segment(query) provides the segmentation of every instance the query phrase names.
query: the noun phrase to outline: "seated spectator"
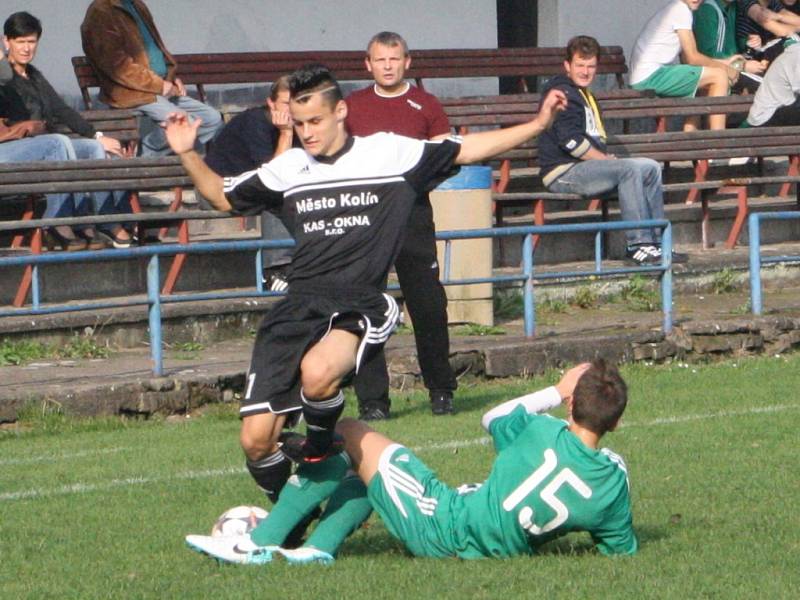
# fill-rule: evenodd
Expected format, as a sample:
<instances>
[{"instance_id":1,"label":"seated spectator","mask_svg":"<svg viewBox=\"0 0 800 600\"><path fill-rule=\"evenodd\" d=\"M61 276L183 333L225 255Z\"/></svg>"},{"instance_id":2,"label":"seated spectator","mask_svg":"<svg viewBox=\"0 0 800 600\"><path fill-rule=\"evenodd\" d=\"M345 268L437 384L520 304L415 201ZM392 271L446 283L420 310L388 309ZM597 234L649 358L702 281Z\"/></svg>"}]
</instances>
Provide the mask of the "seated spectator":
<instances>
[{"instance_id":1,"label":"seated spectator","mask_svg":"<svg viewBox=\"0 0 800 600\"><path fill-rule=\"evenodd\" d=\"M753 99L753 103L747 117L746 124L753 127L762 126L783 126L800 125L800 45L792 45L773 61Z\"/></svg>"},{"instance_id":2,"label":"seated spectator","mask_svg":"<svg viewBox=\"0 0 800 600\"><path fill-rule=\"evenodd\" d=\"M693 31L698 51L711 58L726 61L733 60L730 64L740 70L744 76L739 78L733 89L737 93L743 92L754 93L758 86L761 76L769 65L767 60L745 60L739 52L736 40L736 24L738 13L738 5L736 0L706 0L693 14Z\"/></svg>"},{"instance_id":3,"label":"seated spectator","mask_svg":"<svg viewBox=\"0 0 800 600\"><path fill-rule=\"evenodd\" d=\"M637 90L652 89L658 96L675 97L690 97L698 94L712 96L726 96L729 92L730 84L735 83L740 73L729 65L732 59L715 60L698 51L692 29L692 12L700 6L701 0L671 0L650 19L636 40L632 54L630 82L632 87ZM714 129L725 129L725 114L709 115L709 128ZM687 119L684 130L693 130L699 128L699 118ZM681 55L685 64L676 64Z\"/></svg>"},{"instance_id":4,"label":"seated spectator","mask_svg":"<svg viewBox=\"0 0 800 600\"><path fill-rule=\"evenodd\" d=\"M289 93L288 76L283 76L274 82L265 106L253 107L234 117L218 134L206 157L207 165L220 176L229 177L253 170L292 147L294 138L291 117L289 113ZM288 285L284 270L291 263L292 249L283 248L262 251L266 288L276 291L284 291ZM291 224L285 215L280 219L266 210L261 215L262 237L266 239L285 239L293 237L289 232Z\"/></svg>"},{"instance_id":5,"label":"seated spectator","mask_svg":"<svg viewBox=\"0 0 800 600\"><path fill-rule=\"evenodd\" d=\"M796 32L800 31L800 17L791 11L787 10L780 0L738 0L739 10L737 21L737 40L740 48L745 49L747 55L771 61L783 51L784 46L797 40Z\"/></svg>"},{"instance_id":6,"label":"seated spectator","mask_svg":"<svg viewBox=\"0 0 800 600\"><path fill-rule=\"evenodd\" d=\"M18 12L11 15L4 23L4 43L8 56L0 59L10 65L11 75L0 78L0 82L14 90L23 103L29 119L43 122L46 129L51 131L61 124L82 137L76 138L64 138L67 142L68 159L105 159L107 154L121 156L121 147L119 141L98 131L77 112L65 104L41 72L31 64L35 57L42 30L40 20L26 12ZM48 195L44 218L88 215L93 210L99 214L114 214L127 213L131 211L127 193L109 191L90 194L70 194ZM66 225L48 230L51 246L59 245L66 250L79 249L84 246L94 250L106 247L106 243L95 235L95 228L88 226L82 227L76 231ZM104 231L116 247L130 247L132 237L120 224L105 226ZM91 210L89 205L93 196L95 206ZM86 241L84 245L78 237Z\"/></svg>"},{"instance_id":7,"label":"seated spectator","mask_svg":"<svg viewBox=\"0 0 800 600\"><path fill-rule=\"evenodd\" d=\"M223 124L221 116L215 109L188 96L183 83L176 75L177 63L164 44L149 10L141 0L94 0L88 8L81 26L81 35L84 52L97 73L100 83L100 100L112 107L133 109L151 120L143 133L141 147L142 156L167 155L170 151L160 124L175 110L203 120L198 132L198 142L204 144L212 139Z\"/></svg>"},{"instance_id":8,"label":"seated spectator","mask_svg":"<svg viewBox=\"0 0 800 600\"><path fill-rule=\"evenodd\" d=\"M784 10L786 10L796 15L800 15L800 2L797 0L782 0L781 2L783 6Z\"/></svg>"},{"instance_id":9,"label":"seated spectator","mask_svg":"<svg viewBox=\"0 0 800 600\"><path fill-rule=\"evenodd\" d=\"M44 160L64 161L69 159L67 148L68 142L65 136L45 133L44 125L41 121L25 120L20 120L19 103L13 101L15 94L5 86L0 86L0 163L21 162ZM9 64L0 62L0 71Z\"/></svg>"},{"instance_id":10,"label":"seated spectator","mask_svg":"<svg viewBox=\"0 0 800 600\"><path fill-rule=\"evenodd\" d=\"M564 65L566 76L560 75L551 79L542 91L543 96L554 88L563 91L567 98L567 109L557 115L552 127L542 133L538 142L539 157L543 182L550 191L557 193L571 193L593 196L614 192L618 194L622 220L637 221L664 218L661 166L650 158L619 158L607 153L605 131L597 103L589 88L596 74L600 46L593 37L577 36L568 41ZM659 235L651 229L626 230L626 260L638 266L662 263L662 255ZM673 254L673 261L686 261L685 255Z\"/></svg>"},{"instance_id":11,"label":"seated spectator","mask_svg":"<svg viewBox=\"0 0 800 600\"><path fill-rule=\"evenodd\" d=\"M60 134L46 134L43 121L28 120L21 101L14 91L6 86L0 85L0 163L24 162L44 160L57 161L65 161L70 159L71 146L67 137ZM60 204L66 202L68 194L47 195L49 203ZM0 78L10 74L10 67L7 61L0 60ZM86 241L75 239L73 246L68 250L78 250L86 247Z\"/></svg>"}]
</instances>

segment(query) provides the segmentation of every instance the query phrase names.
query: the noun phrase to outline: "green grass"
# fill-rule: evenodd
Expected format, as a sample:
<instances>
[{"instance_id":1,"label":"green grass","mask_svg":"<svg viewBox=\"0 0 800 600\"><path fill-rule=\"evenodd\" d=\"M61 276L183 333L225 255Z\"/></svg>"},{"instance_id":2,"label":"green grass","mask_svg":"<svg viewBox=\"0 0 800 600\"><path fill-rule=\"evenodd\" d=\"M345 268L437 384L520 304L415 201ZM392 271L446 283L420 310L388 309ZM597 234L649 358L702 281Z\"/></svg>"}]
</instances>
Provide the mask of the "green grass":
<instances>
[{"instance_id":1,"label":"green grass","mask_svg":"<svg viewBox=\"0 0 800 600\"><path fill-rule=\"evenodd\" d=\"M237 437L239 424L232 406L217 406L204 414L176 421L103 419L87 421L64 418L55 410L28 409L19 428L0 431L0 598L320 598L681 598L794 598L800 586L800 523L798 519L797 432L800 425L800 356L753 358L711 365L626 366L631 401L622 427L604 442L626 458L632 480L634 517L642 548L636 557L609 559L592 552L587 535L574 533L545 547L540 556L507 560L462 561L409 558L374 517L346 543L333 567L292 568L280 562L263 567L221 566L184 548L183 535L208 531L221 511L241 503L263 504L262 497L243 468ZM432 418L423 392L393 394L394 419L377 427L414 448L451 485L484 478L493 453L478 422L484 410L500 401L552 382L556 374L545 377L462 385L457 396L459 412L452 417ZM355 402L349 396L347 413L353 415Z\"/></svg>"}]
</instances>

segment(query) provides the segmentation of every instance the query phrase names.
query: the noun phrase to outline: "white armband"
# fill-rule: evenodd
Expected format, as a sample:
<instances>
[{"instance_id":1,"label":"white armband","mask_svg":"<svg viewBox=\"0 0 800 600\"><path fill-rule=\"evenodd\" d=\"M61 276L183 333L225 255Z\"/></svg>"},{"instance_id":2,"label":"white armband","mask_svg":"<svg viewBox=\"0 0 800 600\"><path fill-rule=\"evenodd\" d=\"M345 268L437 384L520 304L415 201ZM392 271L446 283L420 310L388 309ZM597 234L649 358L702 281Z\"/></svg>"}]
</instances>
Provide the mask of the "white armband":
<instances>
[{"instance_id":1,"label":"white armband","mask_svg":"<svg viewBox=\"0 0 800 600\"><path fill-rule=\"evenodd\" d=\"M497 418L505 416L509 414L520 405L523 406L528 414L534 414L541 413L556 407L561 404L562 399L555 385L542 390L510 400L490 410L483 415L481 423L484 428L488 431L490 423Z\"/></svg>"}]
</instances>

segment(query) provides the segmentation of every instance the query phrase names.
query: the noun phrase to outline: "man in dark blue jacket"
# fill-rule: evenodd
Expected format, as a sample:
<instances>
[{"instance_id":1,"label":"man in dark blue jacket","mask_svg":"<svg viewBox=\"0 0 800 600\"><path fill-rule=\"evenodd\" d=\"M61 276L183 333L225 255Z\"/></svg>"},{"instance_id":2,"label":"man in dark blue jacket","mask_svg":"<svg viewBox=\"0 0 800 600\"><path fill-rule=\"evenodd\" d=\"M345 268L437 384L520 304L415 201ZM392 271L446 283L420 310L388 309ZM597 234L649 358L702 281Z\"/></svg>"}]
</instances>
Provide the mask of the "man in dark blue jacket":
<instances>
[{"instance_id":1,"label":"man in dark blue jacket","mask_svg":"<svg viewBox=\"0 0 800 600\"><path fill-rule=\"evenodd\" d=\"M542 134L538 141L539 157L543 182L550 191L557 193L574 193L586 196L603 195L616 190L623 220L634 221L664 218L661 167L656 161L646 158L618 158L607 152L605 130L596 100L589 90L596 74L600 48L596 39L586 36L576 36L568 42L564 66L567 76L557 76L549 81L542 94L554 88L561 90L567 95L568 108L558 115L553 126ZM661 263L660 232L647 228L626 231L626 260L638 266ZM684 261L687 257L673 253L673 261Z\"/></svg>"}]
</instances>

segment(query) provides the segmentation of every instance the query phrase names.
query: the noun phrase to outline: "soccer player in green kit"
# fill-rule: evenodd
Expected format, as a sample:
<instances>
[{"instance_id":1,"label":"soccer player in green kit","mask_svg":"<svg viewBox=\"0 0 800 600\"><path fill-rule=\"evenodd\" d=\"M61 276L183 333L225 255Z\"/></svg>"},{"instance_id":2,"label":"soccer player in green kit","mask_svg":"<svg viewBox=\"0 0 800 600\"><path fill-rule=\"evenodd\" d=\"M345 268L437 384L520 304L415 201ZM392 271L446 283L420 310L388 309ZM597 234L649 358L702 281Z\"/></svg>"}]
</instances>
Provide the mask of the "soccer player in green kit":
<instances>
[{"instance_id":1,"label":"soccer player in green kit","mask_svg":"<svg viewBox=\"0 0 800 600\"><path fill-rule=\"evenodd\" d=\"M616 427L627 404L627 388L616 368L601 360L571 368L555 386L503 403L484 414L482 424L492 437L497 455L487 480L476 489L465 492L445 486L410 450L354 419L343 419L336 428L345 438L346 452L314 465L300 465L297 483L285 487L271 514L251 535L231 538L187 536L189 546L224 561L249 564L269 562L276 551L294 563L331 563L338 546L368 513L367 499L391 532L414 556L476 558L534 554L539 546L570 531L588 531L601 554L634 554L639 547L632 525L627 471L623 459L609 450L598 448L601 437ZM329 502L319 524L303 547L289 551L279 547L282 539L305 514L335 492L336 502ZM569 418L565 421L540 414L565 402ZM352 467L366 487L358 488L357 481L344 475Z\"/></svg>"}]
</instances>

